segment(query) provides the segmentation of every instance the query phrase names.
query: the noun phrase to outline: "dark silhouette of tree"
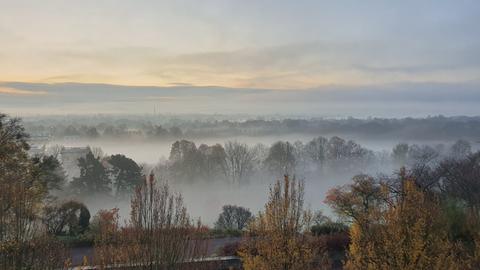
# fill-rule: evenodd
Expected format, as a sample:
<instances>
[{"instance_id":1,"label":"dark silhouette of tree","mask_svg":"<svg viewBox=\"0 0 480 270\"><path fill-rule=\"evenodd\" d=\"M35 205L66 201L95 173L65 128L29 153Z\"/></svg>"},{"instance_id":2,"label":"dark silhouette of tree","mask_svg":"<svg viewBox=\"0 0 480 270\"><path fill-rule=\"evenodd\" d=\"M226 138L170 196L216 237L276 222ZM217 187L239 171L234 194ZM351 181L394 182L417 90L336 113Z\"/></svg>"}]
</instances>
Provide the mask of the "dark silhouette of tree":
<instances>
[{"instance_id":1,"label":"dark silhouette of tree","mask_svg":"<svg viewBox=\"0 0 480 270\"><path fill-rule=\"evenodd\" d=\"M144 179L144 175L142 173L142 167L138 165L135 161L123 155L117 154L118 155L113 155L108 159L108 163L112 166L110 173L113 178L113 184L115 188L115 192L117 196L122 196L130 193L134 190L137 185L141 184Z\"/></svg>"},{"instance_id":2,"label":"dark silhouette of tree","mask_svg":"<svg viewBox=\"0 0 480 270\"><path fill-rule=\"evenodd\" d=\"M172 145L169 160L170 165L169 166L170 172L172 175L173 179L183 181L191 181L196 178L202 175L202 170L203 162L201 154L197 149L195 143L185 140L180 140L182 141L177 141Z\"/></svg>"},{"instance_id":3,"label":"dark silhouette of tree","mask_svg":"<svg viewBox=\"0 0 480 270\"><path fill-rule=\"evenodd\" d=\"M270 172L280 174L294 174L297 163L294 146L288 142L279 141L273 144L270 149L267 157L264 162L265 166Z\"/></svg>"},{"instance_id":4,"label":"dark silhouette of tree","mask_svg":"<svg viewBox=\"0 0 480 270\"><path fill-rule=\"evenodd\" d=\"M218 178L219 176L224 175L226 168L225 160L226 156L224 148L219 144L217 144L210 146L202 144L198 149L202 156L203 163L203 167L202 171L204 176L207 180L213 180Z\"/></svg>"},{"instance_id":5,"label":"dark silhouette of tree","mask_svg":"<svg viewBox=\"0 0 480 270\"><path fill-rule=\"evenodd\" d=\"M471 145L468 141L464 140L458 140L451 146L450 150L450 154L452 158L457 159L463 159L465 158L472 153Z\"/></svg>"},{"instance_id":6,"label":"dark silhouette of tree","mask_svg":"<svg viewBox=\"0 0 480 270\"><path fill-rule=\"evenodd\" d=\"M226 230L242 230L246 227L253 217L249 209L240 206L232 205L226 205L222 207L222 212L219 216L215 224L215 229Z\"/></svg>"},{"instance_id":7,"label":"dark silhouette of tree","mask_svg":"<svg viewBox=\"0 0 480 270\"><path fill-rule=\"evenodd\" d=\"M106 193L110 192L110 180L107 171L99 159L100 158L95 158L92 152L88 152L85 158L79 158L78 165L80 169L80 177L75 177L71 183L71 188L74 193L80 195L91 195L101 193Z\"/></svg>"},{"instance_id":8,"label":"dark silhouette of tree","mask_svg":"<svg viewBox=\"0 0 480 270\"><path fill-rule=\"evenodd\" d=\"M326 161L327 155L327 147L328 141L326 138L322 137L318 137L316 138L315 138L306 145L305 150L308 156L314 164L315 164L321 169L324 165Z\"/></svg>"},{"instance_id":9,"label":"dark silhouette of tree","mask_svg":"<svg viewBox=\"0 0 480 270\"><path fill-rule=\"evenodd\" d=\"M90 223L90 213L87 207L82 203L75 201L68 201L58 205L54 205L45 207L45 213L43 218L43 222L46 227L48 232L54 235L60 235L65 234L74 235L78 235L85 232L88 228Z\"/></svg>"},{"instance_id":10,"label":"dark silhouette of tree","mask_svg":"<svg viewBox=\"0 0 480 270\"><path fill-rule=\"evenodd\" d=\"M408 155L409 159L409 165L412 167L423 167L427 166L436 165L436 162L440 154L437 150L432 147L428 145L418 145L414 144L409 147Z\"/></svg>"},{"instance_id":11,"label":"dark silhouette of tree","mask_svg":"<svg viewBox=\"0 0 480 270\"><path fill-rule=\"evenodd\" d=\"M168 130L164 128L160 125L158 126L154 126L151 135L154 137L160 138L168 136L169 134Z\"/></svg>"},{"instance_id":12,"label":"dark silhouette of tree","mask_svg":"<svg viewBox=\"0 0 480 270\"><path fill-rule=\"evenodd\" d=\"M87 129L86 132L85 131L87 137L92 138L98 138L100 135L96 128L97 127L91 127Z\"/></svg>"},{"instance_id":13,"label":"dark silhouette of tree","mask_svg":"<svg viewBox=\"0 0 480 270\"><path fill-rule=\"evenodd\" d=\"M65 136L77 136L81 134L75 126L70 125L63 131L65 132L63 132Z\"/></svg>"},{"instance_id":14,"label":"dark silhouette of tree","mask_svg":"<svg viewBox=\"0 0 480 270\"><path fill-rule=\"evenodd\" d=\"M49 191L61 190L66 182L66 174L60 162L56 157L52 155L53 156L33 157L33 163L39 168L40 178L44 184L45 188Z\"/></svg>"},{"instance_id":15,"label":"dark silhouette of tree","mask_svg":"<svg viewBox=\"0 0 480 270\"><path fill-rule=\"evenodd\" d=\"M443 185L442 189L446 191L451 196L463 202L470 210L471 214L480 219L480 152L478 152L469 156L464 159L458 160L453 159L444 161L441 163L438 169L442 185Z\"/></svg>"},{"instance_id":16,"label":"dark silhouette of tree","mask_svg":"<svg viewBox=\"0 0 480 270\"><path fill-rule=\"evenodd\" d=\"M175 126L174 126L169 129L169 131L170 135L174 138L180 138L183 134L182 130L179 127Z\"/></svg>"}]
</instances>

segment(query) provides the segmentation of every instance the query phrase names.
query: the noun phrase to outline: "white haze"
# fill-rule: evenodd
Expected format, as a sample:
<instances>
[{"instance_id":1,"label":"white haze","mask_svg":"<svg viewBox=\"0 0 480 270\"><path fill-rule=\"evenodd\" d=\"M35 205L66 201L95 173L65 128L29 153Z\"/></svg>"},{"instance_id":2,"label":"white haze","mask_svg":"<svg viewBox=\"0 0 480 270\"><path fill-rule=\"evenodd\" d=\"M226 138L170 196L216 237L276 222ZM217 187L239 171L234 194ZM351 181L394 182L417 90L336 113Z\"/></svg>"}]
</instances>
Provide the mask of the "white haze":
<instances>
[{"instance_id":1,"label":"white haze","mask_svg":"<svg viewBox=\"0 0 480 270\"><path fill-rule=\"evenodd\" d=\"M230 204L240 205L249 208L254 214L262 209L267 199L270 185L276 180L274 175L270 177L253 178L248 185L234 186L228 183L207 183L203 181L187 184L170 183L175 191L182 193L189 212L193 219L201 218L202 222L212 226L223 205ZM88 145L92 147L99 147L103 150L105 155L123 154L148 167L152 167L160 161L168 159L171 145L175 140L156 141L158 142L137 140L114 141L108 140L85 140L65 141L59 140L50 142L49 145L61 144L67 147L84 147ZM305 180L305 203L313 210L321 210L325 213L331 214L330 210L323 202L327 191L332 187L348 183L355 174L368 172L374 175L378 173L392 174L395 168L388 166L384 167L378 166L375 171L365 171L360 170L342 175L300 175L299 178ZM298 141L305 143L311 140L315 136L303 134L287 134L289 135L245 137L241 136L226 138L215 138L191 139L198 146L203 143L209 145L235 140L253 146L259 143L269 146L273 143L280 140L293 142ZM119 208L122 218L128 218L130 209L129 200L118 201L103 198L87 199L85 202L93 214L102 209ZM342 138L355 140L363 146L376 152L390 151L400 140L372 140L358 139L351 136L341 136ZM407 141L407 143L429 144L434 145L440 143L448 144L453 142L439 141L422 142L418 141Z\"/></svg>"}]
</instances>

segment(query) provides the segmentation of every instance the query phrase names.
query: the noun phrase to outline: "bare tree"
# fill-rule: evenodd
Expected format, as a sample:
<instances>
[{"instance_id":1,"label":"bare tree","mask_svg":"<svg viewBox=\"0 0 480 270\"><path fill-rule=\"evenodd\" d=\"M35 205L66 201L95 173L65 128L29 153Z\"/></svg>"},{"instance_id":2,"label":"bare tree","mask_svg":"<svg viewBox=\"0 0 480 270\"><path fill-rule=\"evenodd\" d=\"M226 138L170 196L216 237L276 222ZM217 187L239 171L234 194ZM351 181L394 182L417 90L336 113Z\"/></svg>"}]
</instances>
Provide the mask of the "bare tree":
<instances>
[{"instance_id":1,"label":"bare tree","mask_svg":"<svg viewBox=\"0 0 480 270\"><path fill-rule=\"evenodd\" d=\"M166 183L157 186L153 175L150 175L148 181L136 189L131 202L131 218L129 224L122 229L118 224L118 213L104 213L108 218L102 219L111 221L101 223L100 238L96 244L96 256L98 263L104 266L114 264L122 264L139 265L141 269L162 270L166 269L170 270L179 269L182 264L205 254L207 242L197 237L199 226L193 225L188 215L181 195L174 194Z\"/></svg>"},{"instance_id":2,"label":"bare tree","mask_svg":"<svg viewBox=\"0 0 480 270\"><path fill-rule=\"evenodd\" d=\"M450 155L455 159L463 159L465 158L472 153L471 146L471 145L468 141L464 140L458 140L451 146L450 151Z\"/></svg>"},{"instance_id":3,"label":"bare tree","mask_svg":"<svg viewBox=\"0 0 480 270\"><path fill-rule=\"evenodd\" d=\"M322 137L319 137L315 138L306 145L305 150L308 156L314 164L316 164L319 169L321 169L324 165L326 160L327 154L327 147L328 141L326 138Z\"/></svg>"},{"instance_id":4,"label":"bare tree","mask_svg":"<svg viewBox=\"0 0 480 270\"><path fill-rule=\"evenodd\" d=\"M225 143L225 154L226 168L225 173L228 178L230 178L231 182L235 184L239 183L247 179L251 174L253 172L255 157L254 151L253 151L245 144L237 142L230 142Z\"/></svg>"}]
</instances>

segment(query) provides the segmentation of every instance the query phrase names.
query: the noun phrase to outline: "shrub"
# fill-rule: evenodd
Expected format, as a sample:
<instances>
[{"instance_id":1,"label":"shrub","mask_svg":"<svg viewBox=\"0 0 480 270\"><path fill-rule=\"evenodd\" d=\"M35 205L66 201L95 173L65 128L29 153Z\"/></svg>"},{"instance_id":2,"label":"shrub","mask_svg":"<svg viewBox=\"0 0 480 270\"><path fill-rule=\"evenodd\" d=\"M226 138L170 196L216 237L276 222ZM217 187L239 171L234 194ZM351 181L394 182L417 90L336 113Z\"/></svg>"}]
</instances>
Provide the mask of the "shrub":
<instances>
[{"instance_id":1,"label":"shrub","mask_svg":"<svg viewBox=\"0 0 480 270\"><path fill-rule=\"evenodd\" d=\"M325 222L325 223L317 225L312 226L311 229L312 234L316 236L334 234L348 232L349 227L345 225L345 224L337 222Z\"/></svg>"}]
</instances>

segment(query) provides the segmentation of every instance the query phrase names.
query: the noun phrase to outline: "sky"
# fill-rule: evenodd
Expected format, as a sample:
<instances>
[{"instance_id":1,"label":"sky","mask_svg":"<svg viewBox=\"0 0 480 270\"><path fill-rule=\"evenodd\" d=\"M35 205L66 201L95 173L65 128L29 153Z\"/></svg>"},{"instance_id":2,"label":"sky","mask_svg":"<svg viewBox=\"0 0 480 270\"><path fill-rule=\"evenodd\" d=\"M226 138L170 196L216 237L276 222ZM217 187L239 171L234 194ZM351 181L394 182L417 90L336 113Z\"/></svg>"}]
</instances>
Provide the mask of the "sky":
<instances>
[{"instance_id":1,"label":"sky","mask_svg":"<svg viewBox=\"0 0 480 270\"><path fill-rule=\"evenodd\" d=\"M388 1L372 0L313 1L220 0L216 1L102 0L65 1L61 0L0 0L0 109L14 114L77 112L124 112L127 101L133 113L149 111L159 101L165 112L185 112L196 111L204 113L250 111L244 108L257 101L256 95L263 95L266 100L251 112L273 113L285 110L292 113L322 113L321 107L333 114L388 114L387 100L402 101L418 114L480 114L475 108L480 81L480 3L474 0L423 0ZM326 109L324 105L332 105L329 95L337 95L335 107ZM360 102L347 93L362 95ZM406 109L400 106L394 114L400 114ZM366 111L376 99L376 107ZM423 108L413 105L424 101ZM458 101L460 93L468 97ZM370 100L366 99L377 94L381 96ZM146 95L143 87L151 87ZM432 86L440 91L440 99ZM128 94L118 92L129 88ZM89 104L88 99L98 99Z\"/></svg>"}]
</instances>

